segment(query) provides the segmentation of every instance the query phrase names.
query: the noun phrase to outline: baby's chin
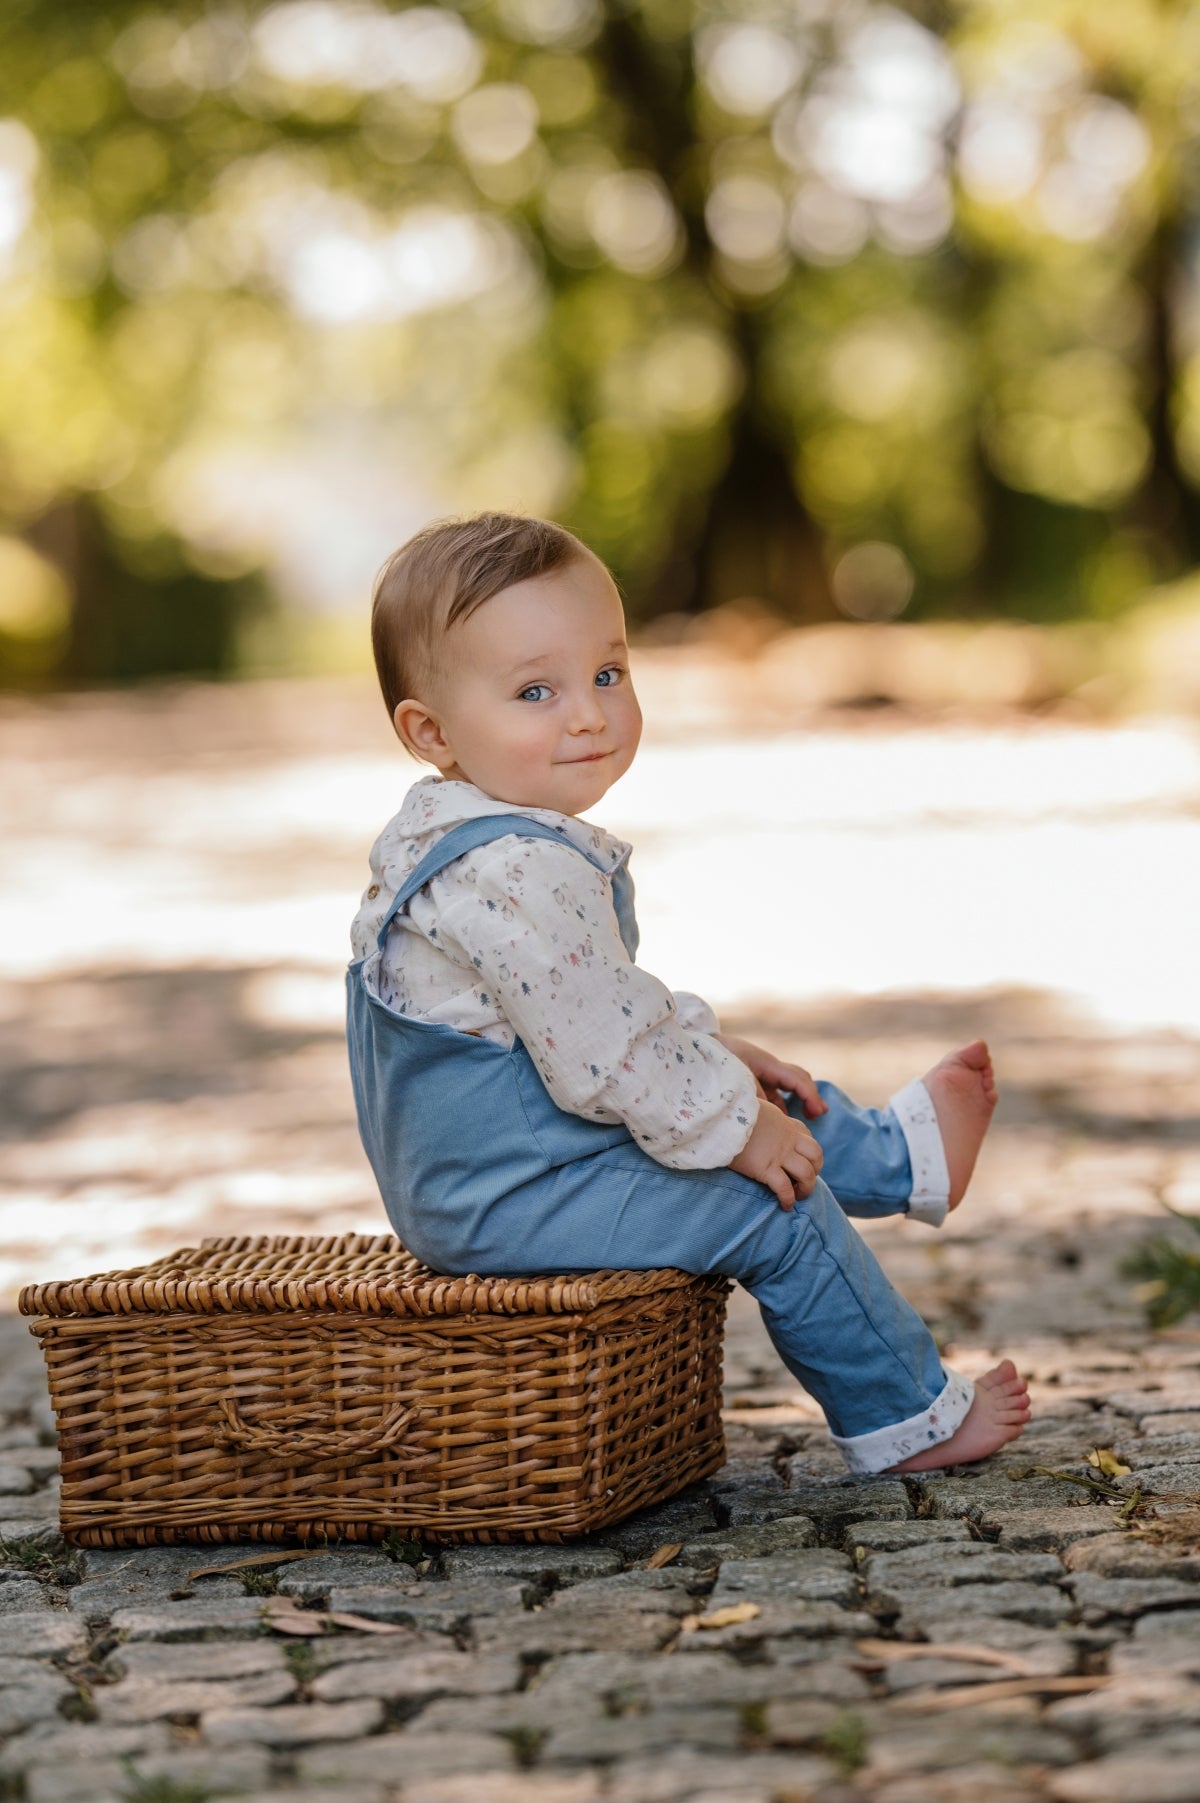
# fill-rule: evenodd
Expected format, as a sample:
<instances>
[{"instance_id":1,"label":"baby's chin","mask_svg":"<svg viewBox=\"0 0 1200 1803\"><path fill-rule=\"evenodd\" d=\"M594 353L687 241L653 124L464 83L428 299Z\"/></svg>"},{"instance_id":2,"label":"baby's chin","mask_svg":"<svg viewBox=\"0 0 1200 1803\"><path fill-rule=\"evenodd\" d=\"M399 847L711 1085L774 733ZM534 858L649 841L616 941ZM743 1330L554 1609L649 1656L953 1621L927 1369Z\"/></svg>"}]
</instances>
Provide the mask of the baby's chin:
<instances>
[{"instance_id":1,"label":"baby's chin","mask_svg":"<svg viewBox=\"0 0 1200 1803\"><path fill-rule=\"evenodd\" d=\"M577 815L597 805L625 768L614 759L583 766L581 770L564 770L554 777L545 780L501 785L503 794L492 788L486 791L515 808L533 808Z\"/></svg>"}]
</instances>

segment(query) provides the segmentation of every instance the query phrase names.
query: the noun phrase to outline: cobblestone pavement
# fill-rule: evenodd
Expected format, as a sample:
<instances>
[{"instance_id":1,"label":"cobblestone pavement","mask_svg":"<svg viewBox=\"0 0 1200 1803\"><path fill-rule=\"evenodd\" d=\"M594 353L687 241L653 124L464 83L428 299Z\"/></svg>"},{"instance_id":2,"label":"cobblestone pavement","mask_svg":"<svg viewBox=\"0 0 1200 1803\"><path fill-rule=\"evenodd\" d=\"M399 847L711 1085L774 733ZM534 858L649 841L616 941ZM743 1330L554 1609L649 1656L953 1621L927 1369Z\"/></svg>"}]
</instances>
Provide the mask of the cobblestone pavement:
<instances>
[{"instance_id":1,"label":"cobblestone pavement","mask_svg":"<svg viewBox=\"0 0 1200 1803\"><path fill-rule=\"evenodd\" d=\"M726 1357L726 1467L675 1500L570 1546L449 1548L413 1564L383 1549L333 1549L306 1559L235 1569L258 1546L78 1552L58 1538L54 1434L37 1347L19 1317L0 1316L0 1795L39 1803L188 1803L233 1795L268 1803L861 1803L1194 1803L1200 1795L1200 1332L1188 1325L1151 1336L1118 1260L1162 1219L1161 1202L1200 1208L1195 1039L1176 1027L1106 1028L1047 992L1010 987L980 996L921 994L824 1006L784 998L727 1020L874 1098L976 1029L992 1038L1005 1096L970 1198L941 1236L895 1221L866 1229L891 1275L930 1320L950 1362L973 1374L1007 1351L1030 1376L1036 1416L1024 1438L983 1465L901 1479L846 1480L817 1413L777 1362L747 1297L733 1297ZM215 1232L376 1230L380 1223L353 1135L336 1021L305 1013L272 965L144 966L84 961L12 980L4 995L2 1054L17 1124L10 1129L9 1277L79 1275ZM1106 1478L1087 1455L1099 1448L1130 1469ZM328 1609L369 1621L374 1631L325 1622Z\"/></svg>"}]
</instances>

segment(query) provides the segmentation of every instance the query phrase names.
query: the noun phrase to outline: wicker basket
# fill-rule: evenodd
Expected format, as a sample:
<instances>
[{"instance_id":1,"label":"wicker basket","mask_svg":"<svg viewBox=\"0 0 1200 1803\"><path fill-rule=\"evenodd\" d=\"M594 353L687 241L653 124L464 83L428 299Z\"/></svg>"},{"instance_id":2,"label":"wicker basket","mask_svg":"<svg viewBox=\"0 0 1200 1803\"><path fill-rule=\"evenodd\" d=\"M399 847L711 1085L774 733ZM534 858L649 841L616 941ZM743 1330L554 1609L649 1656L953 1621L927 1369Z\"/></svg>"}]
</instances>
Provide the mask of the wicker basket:
<instances>
[{"instance_id":1,"label":"wicker basket","mask_svg":"<svg viewBox=\"0 0 1200 1803\"><path fill-rule=\"evenodd\" d=\"M254 1539L301 1541L382 1539L389 1531L433 1541L562 1540L614 1521L717 1469L724 1457L720 1412L721 1339L728 1280L665 1270L524 1278L444 1277L421 1265L392 1236L213 1238L140 1269L27 1287L19 1302L45 1352L62 1456L62 1530L72 1542L93 1546Z\"/></svg>"}]
</instances>

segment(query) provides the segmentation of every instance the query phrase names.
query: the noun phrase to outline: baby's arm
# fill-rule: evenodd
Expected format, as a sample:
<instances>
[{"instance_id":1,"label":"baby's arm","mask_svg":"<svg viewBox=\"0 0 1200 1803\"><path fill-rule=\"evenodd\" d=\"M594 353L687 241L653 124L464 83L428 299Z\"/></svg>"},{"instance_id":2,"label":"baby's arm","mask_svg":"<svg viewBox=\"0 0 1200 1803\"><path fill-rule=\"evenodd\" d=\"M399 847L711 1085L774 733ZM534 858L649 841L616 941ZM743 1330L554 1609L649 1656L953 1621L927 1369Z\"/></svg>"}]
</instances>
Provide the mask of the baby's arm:
<instances>
[{"instance_id":1,"label":"baby's arm","mask_svg":"<svg viewBox=\"0 0 1200 1803\"><path fill-rule=\"evenodd\" d=\"M718 1035L720 1027L719 1017L709 1003L699 996L687 991L674 991L673 998L678 1024L685 1029Z\"/></svg>"},{"instance_id":2,"label":"baby's arm","mask_svg":"<svg viewBox=\"0 0 1200 1803\"><path fill-rule=\"evenodd\" d=\"M719 1018L709 1003L691 992L677 991L673 993L679 1026L712 1035L745 1064L755 1078L759 1097L774 1103L785 1110L784 1092L799 1096L809 1117L813 1118L827 1112L827 1106L809 1072L778 1057L750 1041L721 1032Z\"/></svg>"},{"instance_id":3,"label":"baby's arm","mask_svg":"<svg viewBox=\"0 0 1200 1803\"><path fill-rule=\"evenodd\" d=\"M557 1106L584 1118L625 1125L647 1154L676 1169L728 1166L750 1139L758 1114L755 1082L748 1068L709 1033L681 1027L670 990L629 959L618 932L608 878L567 846L513 837L493 843L471 863L472 880L445 902L439 922L440 942L492 988L501 1010L517 1031Z\"/></svg>"},{"instance_id":4,"label":"baby's arm","mask_svg":"<svg viewBox=\"0 0 1200 1803\"><path fill-rule=\"evenodd\" d=\"M789 1063L751 1042L732 1036L716 1034L722 1043L747 1065L756 1080L760 1098L774 1103L780 1110L787 1110L782 1096L787 1092L799 1097L809 1118L813 1118L828 1112L828 1106L822 1097L810 1073L797 1065Z\"/></svg>"}]
</instances>

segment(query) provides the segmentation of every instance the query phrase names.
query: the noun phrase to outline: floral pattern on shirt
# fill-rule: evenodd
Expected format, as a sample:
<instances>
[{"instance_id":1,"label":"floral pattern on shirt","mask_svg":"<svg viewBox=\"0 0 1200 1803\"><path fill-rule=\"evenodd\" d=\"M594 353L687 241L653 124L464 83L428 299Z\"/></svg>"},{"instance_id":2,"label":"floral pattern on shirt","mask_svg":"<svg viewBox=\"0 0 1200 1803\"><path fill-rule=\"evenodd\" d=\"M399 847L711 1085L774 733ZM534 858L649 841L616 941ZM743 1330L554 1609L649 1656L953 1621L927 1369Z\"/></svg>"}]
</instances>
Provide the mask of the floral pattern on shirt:
<instances>
[{"instance_id":1,"label":"floral pattern on shirt","mask_svg":"<svg viewBox=\"0 0 1200 1803\"><path fill-rule=\"evenodd\" d=\"M418 892L390 934L376 977L379 997L391 1009L510 1045L520 1037L556 1105L587 1120L624 1124L649 1156L676 1169L726 1166L746 1144L757 1113L755 1083L746 1067L711 1036L719 1023L701 999L673 992L629 959L617 928L610 875L630 849L603 829L551 810L514 808L463 782L428 777L418 781L371 851L373 878L351 932L355 957L370 956L390 901L410 871L452 825L479 815L521 813L541 821L602 862L600 871L566 844L507 835L458 858Z\"/></svg>"}]
</instances>

